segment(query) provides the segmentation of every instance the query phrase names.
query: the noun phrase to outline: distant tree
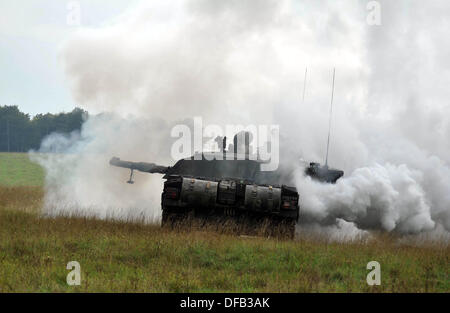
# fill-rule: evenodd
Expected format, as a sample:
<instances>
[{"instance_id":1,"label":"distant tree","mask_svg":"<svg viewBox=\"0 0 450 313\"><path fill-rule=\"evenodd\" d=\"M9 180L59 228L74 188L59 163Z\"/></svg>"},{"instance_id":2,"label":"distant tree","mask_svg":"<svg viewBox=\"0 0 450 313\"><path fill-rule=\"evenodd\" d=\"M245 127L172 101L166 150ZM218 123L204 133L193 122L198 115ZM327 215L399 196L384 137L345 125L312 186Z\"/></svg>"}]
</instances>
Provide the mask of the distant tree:
<instances>
[{"instance_id":1,"label":"distant tree","mask_svg":"<svg viewBox=\"0 0 450 313\"><path fill-rule=\"evenodd\" d=\"M17 106L4 106L0 108L0 151L25 151L28 141L27 135L29 134L29 125L30 119L29 115L24 113L20 112Z\"/></svg>"},{"instance_id":2,"label":"distant tree","mask_svg":"<svg viewBox=\"0 0 450 313\"><path fill-rule=\"evenodd\" d=\"M48 135L54 132L63 133L69 133L76 130L80 130L83 122L88 116L88 112L80 108L76 108L68 113L50 114L52 113L38 114L31 119L29 115L22 112L15 106L0 106L0 151L21 152L25 152L31 149L39 149L42 140Z\"/></svg>"}]
</instances>

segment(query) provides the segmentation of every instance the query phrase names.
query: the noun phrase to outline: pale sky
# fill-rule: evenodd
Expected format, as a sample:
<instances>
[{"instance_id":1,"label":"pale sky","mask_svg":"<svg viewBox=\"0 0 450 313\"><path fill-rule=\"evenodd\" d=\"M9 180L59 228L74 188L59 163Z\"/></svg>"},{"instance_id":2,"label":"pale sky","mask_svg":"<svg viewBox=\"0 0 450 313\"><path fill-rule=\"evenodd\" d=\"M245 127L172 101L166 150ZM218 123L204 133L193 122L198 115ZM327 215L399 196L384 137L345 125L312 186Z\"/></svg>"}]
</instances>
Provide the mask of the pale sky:
<instances>
[{"instance_id":1,"label":"pale sky","mask_svg":"<svg viewBox=\"0 0 450 313\"><path fill-rule=\"evenodd\" d=\"M68 25L67 20L72 1L36 0L16 0L12 1L0 0L0 105L18 105L20 110L33 115L38 113L70 111L77 105L72 98L59 55L59 48L61 44L69 35L80 27L94 27L99 26L136 3L137 1L104 0L74 1L80 5L81 13L81 26Z\"/></svg>"}]
</instances>

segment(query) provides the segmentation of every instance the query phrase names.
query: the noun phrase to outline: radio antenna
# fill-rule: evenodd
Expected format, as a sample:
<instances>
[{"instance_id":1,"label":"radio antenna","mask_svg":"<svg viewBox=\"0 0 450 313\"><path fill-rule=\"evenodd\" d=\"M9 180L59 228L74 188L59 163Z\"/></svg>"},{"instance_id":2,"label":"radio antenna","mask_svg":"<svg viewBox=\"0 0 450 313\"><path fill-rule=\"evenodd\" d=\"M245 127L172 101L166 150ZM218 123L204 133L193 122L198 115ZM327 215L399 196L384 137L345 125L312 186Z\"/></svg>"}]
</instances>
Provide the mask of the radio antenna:
<instances>
[{"instance_id":1,"label":"radio antenna","mask_svg":"<svg viewBox=\"0 0 450 313\"><path fill-rule=\"evenodd\" d=\"M302 99L302 103L304 103L305 95L306 84L307 72L307 68L306 66L305 72L304 83L303 94Z\"/></svg>"},{"instance_id":2,"label":"radio antenna","mask_svg":"<svg viewBox=\"0 0 450 313\"><path fill-rule=\"evenodd\" d=\"M333 103L334 93L335 75L335 68L333 68L333 73L332 88L331 101L330 105L329 122L329 126L327 143L326 156L325 165L327 168L328 164L328 155L329 149L330 135L331 129L332 113Z\"/></svg>"}]
</instances>

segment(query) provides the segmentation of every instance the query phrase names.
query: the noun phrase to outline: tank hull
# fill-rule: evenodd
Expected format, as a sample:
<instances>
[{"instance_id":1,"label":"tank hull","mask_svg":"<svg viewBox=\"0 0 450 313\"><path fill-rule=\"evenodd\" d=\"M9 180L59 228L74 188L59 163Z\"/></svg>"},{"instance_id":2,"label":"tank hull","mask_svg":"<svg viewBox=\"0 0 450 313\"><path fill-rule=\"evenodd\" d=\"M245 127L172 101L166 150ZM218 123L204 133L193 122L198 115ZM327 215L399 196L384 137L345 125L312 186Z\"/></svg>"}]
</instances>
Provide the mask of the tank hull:
<instances>
[{"instance_id":1,"label":"tank hull","mask_svg":"<svg viewBox=\"0 0 450 313\"><path fill-rule=\"evenodd\" d=\"M258 185L240 180L226 179L214 181L197 178L190 178L179 176L171 176L165 183L161 199L162 209L162 226L171 228L198 227L222 227L223 231L231 230L233 233L255 235L294 237L295 225L299 215L298 194L295 188L283 186L274 186Z\"/></svg>"}]
</instances>

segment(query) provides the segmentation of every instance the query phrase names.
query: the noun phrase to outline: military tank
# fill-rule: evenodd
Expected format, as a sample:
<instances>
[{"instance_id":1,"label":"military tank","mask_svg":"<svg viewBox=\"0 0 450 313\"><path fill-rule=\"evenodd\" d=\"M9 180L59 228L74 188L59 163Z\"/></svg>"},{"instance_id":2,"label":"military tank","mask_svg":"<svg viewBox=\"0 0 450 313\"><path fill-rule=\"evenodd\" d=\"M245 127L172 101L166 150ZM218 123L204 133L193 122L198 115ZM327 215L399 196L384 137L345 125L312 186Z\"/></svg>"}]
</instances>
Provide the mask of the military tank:
<instances>
[{"instance_id":1,"label":"military tank","mask_svg":"<svg viewBox=\"0 0 450 313\"><path fill-rule=\"evenodd\" d=\"M251 159L249 149L250 134L246 133L234 135L232 146L226 151L226 137L218 139L220 151L216 152L197 153L188 158L179 160L172 166L164 166L153 163L124 161L117 157L113 157L110 161L110 165L130 169L130 175L128 183L133 184L133 172L137 171L154 174L162 174L165 180L161 198L162 219L160 224L164 227L171 227L188 224L193 220L199 221L204 226L206 222L225 223L231 220L242 227L238 228L238 232L258 231L264 228L264 234L271 236L287 236L293 238L295 231L295 226L299 218L299 194L296 187L282 184L283 181L290 181L286 176L286 169L274 171L262 171L261 166L264 162L257 157ZM305 169L305 174L322 183L334 183L345 174L342 170L328 168L327 163L323 166L318 163L312 162ZM244 139L244 148L238 153L238 136Z\"/></svg>"},{"instance_id":2,"label":"military tank","mask_svg":"<svg viewBox=\"0 0 450 313\"><path fill-rule=\"evenodd\" d=\"M194 219L202 224L211 221L222 223L231 220L247 233L249 229L256 230L264 229L264 235L294 237L295 225L299 217L299 195L295 187L276 183L273 175L268 172L261 171L261 165L265 161L250 158L248 146L248 139L246 135L245 150L243 154L237 152L236 134L234 140L234 150L225 150L226 144L226 136L223 140L223 145L220 152L197 153L189 158L179 160L172 166L163 166L152 163L124 161L114 156L109 163L114 166L130 169L130 178L127 183L133 183L133 174L135 170L142 172L163 174L164 186L161 197L162 218L161 225L165 227L173 227Z\"/></svg>"}]
</instances>

